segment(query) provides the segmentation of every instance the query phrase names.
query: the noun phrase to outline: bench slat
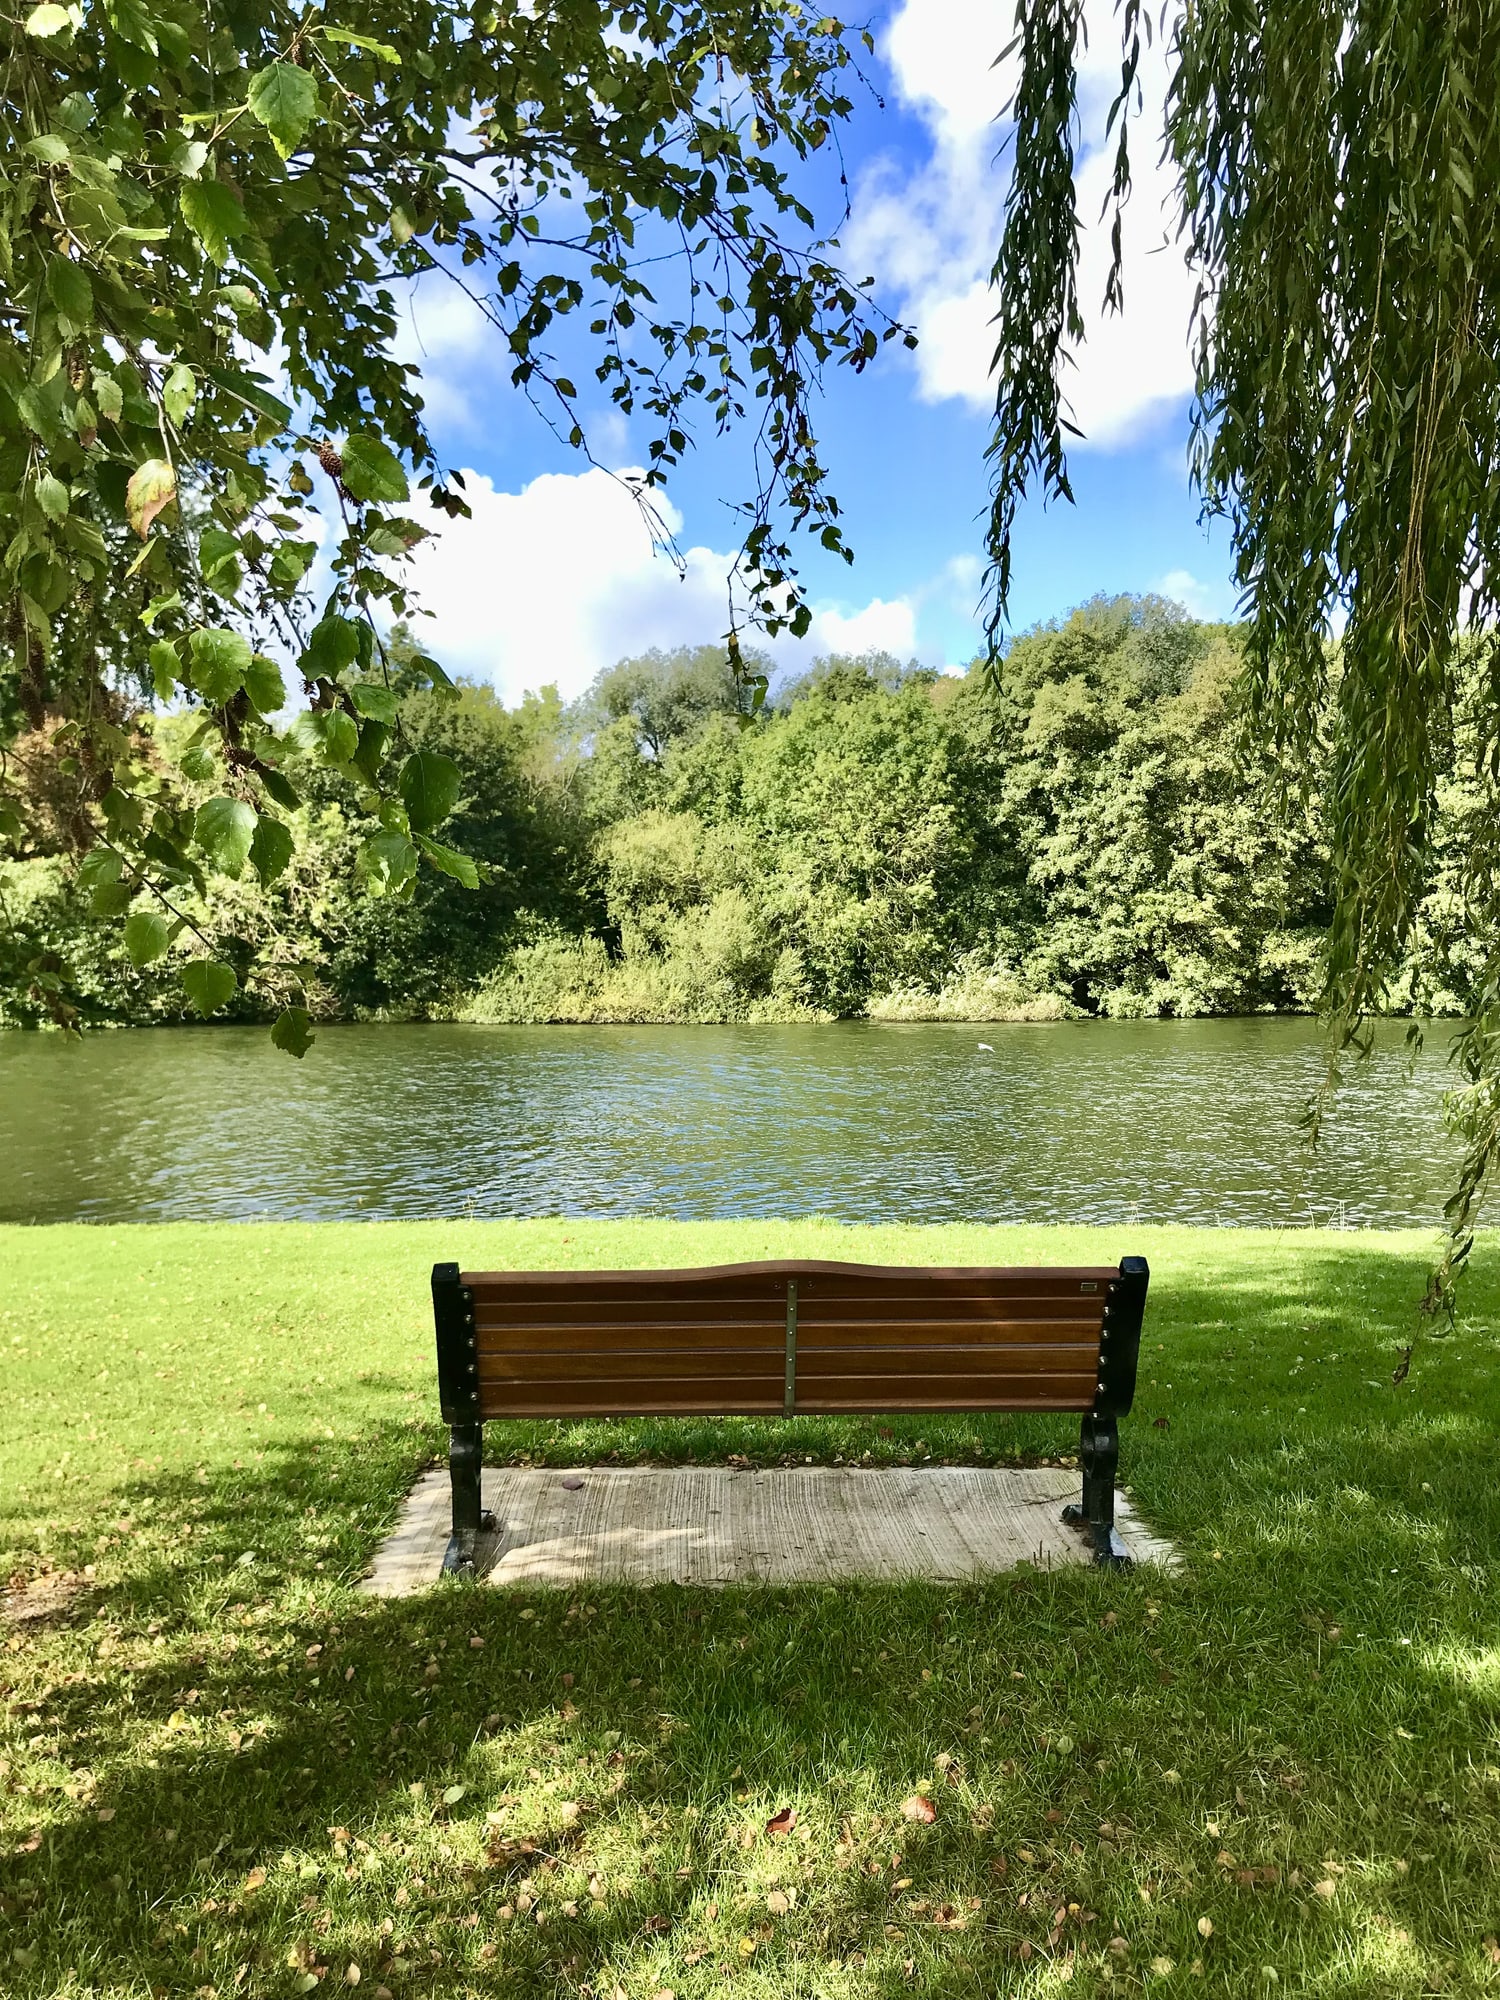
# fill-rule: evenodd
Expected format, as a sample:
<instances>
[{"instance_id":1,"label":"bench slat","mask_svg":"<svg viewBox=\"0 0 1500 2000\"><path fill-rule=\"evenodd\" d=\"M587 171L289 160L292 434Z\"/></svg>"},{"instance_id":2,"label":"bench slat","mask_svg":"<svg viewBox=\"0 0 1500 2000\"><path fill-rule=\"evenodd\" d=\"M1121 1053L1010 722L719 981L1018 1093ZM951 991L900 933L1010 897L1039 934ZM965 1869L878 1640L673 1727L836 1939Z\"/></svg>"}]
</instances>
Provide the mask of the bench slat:
<instances>
[{"instance_id":1,"label":"bench slat","mask_svg":"<svg viewBox=\"0 0 1500 2000\"><path fill-rule=\"evenodd\" d=\"M1099 1324L1106 1299L1075 1295L989 1295L981 1293L873 1294L866 1298L804 1298L799 1287L799 1319L810 1325L912 1318L979 1318L1057 1320L1083 1319Z\"/></svg>"},{"instance_id":2,"label":"bench slat","mask_svg":"<svg viewBox=\"0 0 1500 2000\"><path fill-rule=\"evenodd\" d=\"M920 1319L820 1322L802 1317L799 1311L798 1352L839 1351L850 1347L919 1345L924 1351L931 1345L1034 1345L1048 1347L1081 1346L1097 1355L1101 1324L1098 1319L998 1318L987 1320L930 1316Z\"/></svg>"},{"instance_id":3,"label":"bench slat","mask_svg":"<svg viewBox=\"0 0 1500 2000\"><path fill-rule=\"evenodd\" d=\"M780 1366L784 1355L784 1329L778 1329L773 1339L762 1329L738 1329L722 1326L613 1329L601 1326L566 1330L562 1337L551 1329L509 1329L477 1339L476 1352L482 1363L486 1356L530 1356L539 1358L588 1352L608 1359L615 1366L637 1352L659 1352L686 1357L703 1351L734 1351L758 1356L765 1366Z\"/></svg>"},{"instance_id":4,"label":"bench slat","mask_svg":"<svg viewBox=\"0 0 1500 2000\"><path fill-rule=\"evenodd\" d=\"M867 1372L921 1378L936 1372L946 1375L967 1369L990 1374L1026 1375L1056 1369L1097 1376L1097 1348L1087 1344L1013 1344L978 1346L971 1344L932 1345L918 1350L883 1348L798 1349L798 1382Z\"/></svg>"},{"instance_id":5,"label":"bench slat","mask_svg":"<svg viewBox=\"0 0 1500 2000\"><path fill-rule=\"evenodd\" d=\"M778 1381L772 1394L741 1385L732 1390L711 1390L702 1382L640 1382L612 1375L606 1382L527 1387L486 1412L486 1417L578 1418L604 1416L782 1414L782 1389Z\"/></svg>"},{"instance_id":6,"label":"bench slat","mask_svg":"<svg viewBox=\"0 0 1500 2000\"><path fill-rule=\"evenodd\" d=\"M478 1306L530 1298L552 1304L572 1298L609 1302L645 1298L739 1299L764 1306L785 1295L785 1275L735 1272L727 1274L664 1271L659 1273L574 1272L510 1274L476 1274L464 1280Z\"/></svg>"},{"instance_id":7,"label":"bench slat","mask_svg":"<svg viewBox=\"0 0 1500 2000\"><path fill-rule=\"evenodd\" d=\"M481 1385L525 1381L530 1382L588 1378L606 1380L622 1375L632 1377L691 1377L713 1380L719 1377L753 1377L783 1385L784 1361L781 1351L705 1347L696 1349L644 1348L611 1351L585 1350L539 1353L480 1351L479 1378Z\"/></svg>"},{"instance_id":8,"label":"bench slat","mask_svg":"<svg viewBox=\"0 0 1500 2000\"><path fill-rule=\"evenodd\" d=\"M674 1301L663 1304L640 1301L623 1308L609 1302L567 1303L553 1313L539 1302L525 1302L508 1313L476 1306L475 1332L478 1339L556 1330L573 1337L596 1328L626 1333L656 1327L680 1327L689 1332L699 1327L732 1329L743 1328L767 1334L785 1326L785 1298L778 1300L774 1312L737 1302L719 1310L713 1302Z\"/></svg>"},{"instance_id":9,"label":"bench slat","mask_svg":"<svg viewBox=\"0 0 1500 2000\"><path fill-rule=\"evenodd\" d=\"M785 1321L772 1326L741 1322L639 1322L622 1325L597 1322L554 1327L541 1322L478 1325L475 1334L478 1354L595 1352L621 1355L648 1349L691 1353L705 1347L780 1354L784 1349ZM1099 1343L1099 1322L1036 1320L941 1320L811 1325L799 1318L799 1355L843 1351L850 1348L917 1346L924 1353L934 1346L1035 1346L1051 1348L1086 1348L1096 1356Z\"/></svg>"},{"instance_id":10,"label":"bench slat","mask_svg":"<svg viewBox=\"0 0 1500 2000\"><path fill-rule=\"evenodd\" d=\"M1029 1385L1024 1391L995 1390L967 1395L956 1389L930 1393L912 1388L909 1380L885 1385L869 1381L847 1395L833 1394L798 1397L797 1415L844 1414L880 1414L1019 1411L1024 1412L1085 1412L1093 1402L1093 1382L1083 1390L1041 1391Z\"/></svg>"},{"instance_id":11,"label":"bench slat","mask_svg":"<svg viewBox=\"0 0 1500 2000\"><path fill-rule=\"evenodd\" d=\"M745 1385L709 1392L701 1381L640 1381L614 1376L597 1383L527 1385L486 1411L486 1418L557 1418L667 1414L782 1414L782 1393L760 1393ZM1040 1411L1084 1411L1092 1403L1093 1382L1081 1386L1064 1379L1015 1385L999 1382L978 1386L957 1383L921 1388L904 1379L888 1383L865 1379L843 1391L835 1386L798 1400L798 1414L878 1413L1015 1410Z\"/></svg>"},{"instance_id":12,"label":"bench slat","mask_svg":"<svg viewBox=\"0 0 1500 2000\"><path fill-rule=\"evenodd\" d=\"M784 1355L778 1350L706 1346L694 1349L643 1346L639 1347L480 1351L477 1376L481 1382L552 1379L562 1374L585 1373L604 1378L616 1373L674 1373L712 1378L716 1371L737 1376L758 1374L784 1381ZM800 1350L797 1368L797 1383L869 1370L885 1375L909 1375L917 1379L937 1372L946 1375L965 1368L1024 1375L1053 1367L1097 1376L1097 1349L1081 1342L1040 1346L1018 1343L932 1345L914 1353L890 1347Z\"/></svg>"},{"instance_id":13,"label":"bench slat","mask_svg":"<svg viewBox=\"0 0 1500 2000\"><path fill-rule=\"evenodd\" d=\"M1107 1281L1047 1278L1045 1274L1017 1278L976 1273L970 1274L941 1274L930 1285L902 1276L887 1284L870 1279L837 1280L816 1275L799 1281L799 1293L817 1304L843 1302L861 1304L884 1299L962 1298L973 1297L1003 1301L1021 1298L1080 1300L1102 1303L1107 1294Z\"/></svg>"},{"instance_id":14,"label":"bench slat","mask_svg":"<svg viewBox=\"0 0 1500 2000\"><path fill-rule=\"evenodd\" d=\"M486 1299L527 1296L554 1299L561 1295L623 1297L645 1292L664 1298L689 1288L696 1296L733 1295L766 1299L784 1295L785 1281L792 1277L809 1296L882 1296L898 1290L924 1295L943 1290L981 1291L1001 1297L1024 1292L1048 1297L1093 1285L1102 1293L1119 1274L1113 1267L935 1268L845 1265L796 1260L787 1262L717 1267L627 1271L485 1272L461 1273L459 1281L480 1303Z\"/></svg>"},{"instance_id":15,"label":"bench slat","mask_svg":"<svg viewBox=\"0 0 1500 2000\"><path fill-rule=\"evenodd\" d=\"M777 1298L772 1311L757 1302L634 1299L627 1301L559 1301L556 1306L529 1300L501 1306L493 1302L475 1304L475 1333L481 1338L508 1331L586 1330L594 1326L624 1329L667 1325L775 1328L784 1323L785 1298ZM922 1298L803 1302L799 1294L799 1325L811 1331L889 1323L898 1328L922 1323L985 1324L1087 1325L1098 1331L1103 1308L1073 1297L1060 1299Z\"/></svg>"}]
</instances>

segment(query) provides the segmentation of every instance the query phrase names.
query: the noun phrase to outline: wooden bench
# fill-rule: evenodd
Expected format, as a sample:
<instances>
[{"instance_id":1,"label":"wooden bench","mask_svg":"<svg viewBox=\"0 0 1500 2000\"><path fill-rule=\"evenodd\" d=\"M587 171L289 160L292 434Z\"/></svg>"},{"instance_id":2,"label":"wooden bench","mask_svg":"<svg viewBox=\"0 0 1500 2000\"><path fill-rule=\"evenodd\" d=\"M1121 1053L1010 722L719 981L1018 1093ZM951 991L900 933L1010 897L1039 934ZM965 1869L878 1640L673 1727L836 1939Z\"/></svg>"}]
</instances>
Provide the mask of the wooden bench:
<instances>
[{"instance_id":1,"label":"wooden bench","mask_svg":"<svg viewBox=\"0 0 1500 2000\"><path fill-rule=\"evenodd\" d=\"M1085 1534L1101 1564L1129 1560L1113 1522L1119 1419L1131 1409L1149 1272L1144 1258L1124 1258L1117 1268L924 1269L813 1261L766 1262L675 1270L462 1273L457 1263L438 1264L432 1278L442 1416L451 1427L453 1530L443 1570L472 1570L477 1535L496 1526L481 1504L482 1435L486 1419L667 1415L757 1415L1022 1411L1081 1411L1082 1498L1063 1517Z\"/></svg>"}]
</instances>

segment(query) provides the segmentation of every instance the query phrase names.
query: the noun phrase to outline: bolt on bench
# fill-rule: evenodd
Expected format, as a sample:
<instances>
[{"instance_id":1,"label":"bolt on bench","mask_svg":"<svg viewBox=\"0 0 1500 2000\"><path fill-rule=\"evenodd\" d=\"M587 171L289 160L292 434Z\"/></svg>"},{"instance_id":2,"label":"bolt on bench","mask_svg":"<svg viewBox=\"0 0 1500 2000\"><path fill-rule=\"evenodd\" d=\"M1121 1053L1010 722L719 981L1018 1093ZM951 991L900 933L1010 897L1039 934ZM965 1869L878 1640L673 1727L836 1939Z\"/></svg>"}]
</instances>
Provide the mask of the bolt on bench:
<instances>
[{"instance_id":1,"label":"bolt on bench","mask_svg":"<svg viewBox=\"0 0 1500 2000\"><path fill-rule=\"evenodd\" d=\"M814 1261L765 1262L676 1270L463 1273L454 1262L435 1265L432 1278L442 1419L451 1426L452 1532L443 1571L472 1571L477 1534L496 1526L481 1504L482 1426L487 1419L662 1415L898 1414L977 1411L1080 1411L1082 1496L1062 1517L1085 1534L1100 1564L1130 1561L1113 1523L1119 1418L1131 1410L1149 1272L1145 1259L1127 1257L1116 1267L929 1269Z\"/></svg>"}]
</instances>

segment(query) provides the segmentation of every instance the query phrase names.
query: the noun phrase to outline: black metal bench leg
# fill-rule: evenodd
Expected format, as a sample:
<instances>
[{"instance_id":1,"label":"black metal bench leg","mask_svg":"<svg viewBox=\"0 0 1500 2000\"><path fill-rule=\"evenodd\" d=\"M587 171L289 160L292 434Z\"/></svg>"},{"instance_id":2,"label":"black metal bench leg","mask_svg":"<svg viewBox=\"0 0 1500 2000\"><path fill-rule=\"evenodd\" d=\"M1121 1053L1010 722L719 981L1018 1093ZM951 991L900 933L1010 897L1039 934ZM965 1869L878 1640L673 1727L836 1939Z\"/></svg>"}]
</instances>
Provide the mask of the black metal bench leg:
<instances>
[{"instance_id":1,"label":"black metal bench leg","mask_svg":"<svg viewBox=\"0 0 1500 2000\"><path fill-rule=\"evenodd\" d=\"M496 1524L493 1514L483 1508L481 1502L482 1445L483 1429L480 1423L454 1425L450 1427L450 1473L452 1485L452 1535L443 1559L442 1569L445 1574L472 1573L475 1565L475 1549L478 1533L495 1531Z\"/></svg>"},{"instance_id":2,"label":"black metal bench leg","mask_svg":"<svg viewBox=\"0 0 1500 2000\"><path fill-rule=\"evenodd\" d=\"M1085 1533L1094 1550L1095 1563L1112 1567L1129 1566L1131 1559L1114 1525L1115 1482L1118 1460L1118 1425L1112 1417L1100 1417L1091 1412L1082 1417L1080 1444L1082 1468L1082 1505L1071 1504L1063 1509L1063 1521Z\"/></svg>"}]
</instances>

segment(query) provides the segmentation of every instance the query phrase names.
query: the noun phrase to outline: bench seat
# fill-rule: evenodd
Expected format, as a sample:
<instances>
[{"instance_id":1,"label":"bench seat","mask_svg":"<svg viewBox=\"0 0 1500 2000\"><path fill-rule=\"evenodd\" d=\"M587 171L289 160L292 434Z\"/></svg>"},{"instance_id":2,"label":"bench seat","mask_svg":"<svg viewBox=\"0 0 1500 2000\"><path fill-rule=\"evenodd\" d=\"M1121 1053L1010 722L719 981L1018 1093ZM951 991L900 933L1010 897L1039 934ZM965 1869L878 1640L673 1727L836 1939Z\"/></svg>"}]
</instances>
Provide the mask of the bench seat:
<instances>
[{"instance_id":1,"label":"bench seat","mask_svg":"<svg viewBox=\"0 0 1500 2000\"><path fill-rule=\"evenodd\" d=\"M1130 1410L1149 1273L1144 1259L1126 1257L1119 1266L943 1269L792 1260L675 1270L463 1273L455 1263L438 1264L432 1277L441 1406L449 1429L454 1515L445 1571L472 1569L477 1534L490 1525L479 1499L483 1423L491 1419L667 1415L903 1414L992 1411L1078 1411L1082 1417L1083 1502L1067 1511L1104 1563L1126 1560L1113 1518L1119 1418Z\"/></svg>"}]
</instances>

